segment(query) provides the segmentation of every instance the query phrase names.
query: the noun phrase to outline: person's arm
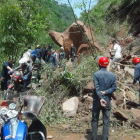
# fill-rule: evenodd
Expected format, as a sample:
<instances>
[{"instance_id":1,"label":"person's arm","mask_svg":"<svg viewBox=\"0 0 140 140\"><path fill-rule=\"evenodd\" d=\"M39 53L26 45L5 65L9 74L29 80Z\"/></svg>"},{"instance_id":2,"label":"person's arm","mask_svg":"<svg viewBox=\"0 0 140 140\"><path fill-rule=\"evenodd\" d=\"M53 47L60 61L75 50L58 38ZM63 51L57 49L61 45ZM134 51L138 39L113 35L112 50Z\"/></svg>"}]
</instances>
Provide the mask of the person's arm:
<instances>
[{"instance_id":1,"label":"person's arm","mask_svg":"<svg viewBox=\"0 0 140 140\"><path fill-rule=\"evenodd\" d=\"M140 69L136 66L134 70L134 77L133 84L135 84L140 78Z\"/></svg>"},{"instance_id":2,"label":"person's arm","mask_svg":"<svg viewBox=\"0 0 140 140\"><path fill-rule=\"evenodd\" d=\"M93 78L95 90L97 95L100 100L102 99L102 94L100 89L99 86L98 78L97 77L95 73L93 77Z\"/></svg>"},{"instance_id":3,"label":"person's arm","mask_svg":"<svg viewBox=\"0 0 140 140\"><path fill-rule=\"evenodd\" d=\"M7 62L5 62L3 66L9 70L10 70L11 73L13 71L12 68L9 67Z\"/></svg>"},{"instance_id":4,"label":"person's arm","mask_svg":"<svg viewBox=\"0 0 140 140\"><path fill-rule=\"evenodd\" d=\"M116 80L116 76L114 76L114 81L110 88L104 91L105 93L105 95L110 94L111 94L117 89Z\"/></svg>"},{"instance_id":5,"label":"person's arm","mask_svg":"<svg viewBox=\"0 0 140 140\"><path fill-rule=\"evenodd\" d=\"M22 66L19 66L14 69L15 71L22 68L20 67Z\"/></svg>"}]
</instances>

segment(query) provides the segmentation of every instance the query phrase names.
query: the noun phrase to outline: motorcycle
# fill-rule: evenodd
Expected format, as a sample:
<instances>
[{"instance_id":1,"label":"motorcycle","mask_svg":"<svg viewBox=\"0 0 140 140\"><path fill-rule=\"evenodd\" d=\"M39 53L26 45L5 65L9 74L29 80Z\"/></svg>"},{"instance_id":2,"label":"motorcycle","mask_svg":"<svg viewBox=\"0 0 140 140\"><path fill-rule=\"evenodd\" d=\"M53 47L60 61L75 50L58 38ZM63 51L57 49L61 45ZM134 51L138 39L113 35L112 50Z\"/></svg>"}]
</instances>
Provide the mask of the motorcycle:
<instances>
[{"instance_id":1,"label":"motorcycle","mask_svg":"<svg viewBox=\"0 0 140 140\"><path fill-rule=\"evenodd\" d=\"M1 129L1 140L46 140L46 129L42 122L37 118L41 109L41 108L45 101L45 97L44 96L38 97L37 96L25 95L20 100L20 105L19 107L14 103L13 102L8 105L7 105L8 103L7 102L3 102L2 105L2 107L0 111L0 115L2 119L0 119ZM24 120L22 118L23 114L26 118L27 119L31 119L32 121L32 122L28 128L28 126L27 122ZM24 112L23 110L23 106L26 106L26 110Z\"/></svg>"},{"instance_id":2,"label":"motorcycle","mask_svg":"<svg viewBox=\"0 0 140 140\"><path fill-rule=\"evenodd\" d=\"M11 80L8 85L8 88L5 94L4 95L4 99L7 100L7 99L11 100L15 97L19 97L19 93L23 87L22 73L19 71L14 71L12 75L11 76ZM36 84L33 83L33 81L36 81L36 77L34 76L32 76L31 79L30 83L27 85L31 84L31 87L32 85L35 89L36 88Z\"/></svg>"},{"instance_id":3,"label":"motorcycle","mask_svg":"<svg viewBox=\"0 0 140 140\"><path fill-rule=\"evenodd\" d=\"M7 100L7 99L12 100L14 96L15 97L16 97L19 90L20 91L21 90L23 86L23 82L21 78L22 75L21 75L20 71L14 71L12 75L11 74L11 79L8 84L8 88L5 94L4 95L4 99ZM16 91L18 92L15 92Z\"/></svg>"}]
</instances>

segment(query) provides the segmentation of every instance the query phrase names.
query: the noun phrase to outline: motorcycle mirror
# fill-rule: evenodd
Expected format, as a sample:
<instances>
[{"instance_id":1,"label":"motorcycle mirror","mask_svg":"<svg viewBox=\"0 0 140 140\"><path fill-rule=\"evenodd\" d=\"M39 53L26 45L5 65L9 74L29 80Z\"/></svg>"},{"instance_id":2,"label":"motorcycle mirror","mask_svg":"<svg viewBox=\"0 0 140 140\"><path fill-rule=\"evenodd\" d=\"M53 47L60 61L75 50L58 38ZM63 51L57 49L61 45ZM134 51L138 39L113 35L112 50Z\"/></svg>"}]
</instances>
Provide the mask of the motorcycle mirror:
<instances>
[{"instance_id":1,"label":"motorcycle mirror","mask_svg":"<svg viewBox=\"0 0 140 140\"><path fill-rule=\"evenodd\" d=\"M2 102L1 105L2 106L7 106L6 102Z\"/></svg>"}]
</instances>

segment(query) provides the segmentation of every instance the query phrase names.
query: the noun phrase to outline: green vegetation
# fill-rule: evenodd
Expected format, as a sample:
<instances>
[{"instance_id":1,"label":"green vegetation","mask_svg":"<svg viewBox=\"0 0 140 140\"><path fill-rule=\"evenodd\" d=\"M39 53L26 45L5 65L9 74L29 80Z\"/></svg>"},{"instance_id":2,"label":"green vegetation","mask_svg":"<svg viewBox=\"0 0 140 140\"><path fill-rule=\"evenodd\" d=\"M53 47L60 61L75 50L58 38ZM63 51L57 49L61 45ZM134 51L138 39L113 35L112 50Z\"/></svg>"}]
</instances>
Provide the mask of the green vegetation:
<instances>
[{"instance_id":1,"label":"green vegetation","mask_svg":"<svg viewBox=\"0 0 140 140\"><path fill-rule=\"evenodd\" d=\"M43 83L42 87L40 87L35 94L37 95L41 95L45 96L47 101L46 102L42 110L41 116L42 121L49 125L51 125L55 123L59 123L62 121L67 120L67 118L63 116L63 114L61 111L61 107L62 101L74 96L83 96L83 94L85 94L83 90L84 85L93 80L93 74L98 68L97 63L94 58L90 56L86 56L80 55L78 58L78 63L72 64L70 62L69 66L66 66L64 61L63 67L55 69L47 65L46 67L46 71L43 73L42 74L43 78L42 85Z\"/></svg>"},{"instance_id":2,"label":"green vegetation","mask_svg":"<svg viewBox=\"0 0 140 140\"><path fill-rule=\"evenodd\" d=\"M11 55L17 60L26 49L27 45L31 45L33 50L36 45L37 44L41 44L40 45L52 43L54 46L54 48L58 48L57 47L52 41L48 34L49 30L62 31L64 30L74 21L70 7L64 4L59 4L54 0L48 0L50 1L42 0L11 0L1 0L0 5L0 52L1 54L0 67L4 61L7 61L9 55Z\"/></svg>"},{"instance_id":3,"label":"green vegetation","mask_svg":"<svg viewBox=\"0 0 140 140\"><path fill-rule=\"evenodd\" d=\"M106 46L109 41L110 37L117 39L118 32L122 29L125 29L127 35L127 32L128 34L130 28L133 27L133 20L131 17L130 13L133 12L133 6L139 1L135 0L98 0L98 2L89 12L89 16L90 26L94 29L95 33L95 35L97 38L102 47L106 47ZM84 21L87 21L87 16L85 12L84 11L81 15L80 19ZM137 14L139 11L138 9ZM125 24L122 23L125 22Z\"/></svg>"}]
</instances>

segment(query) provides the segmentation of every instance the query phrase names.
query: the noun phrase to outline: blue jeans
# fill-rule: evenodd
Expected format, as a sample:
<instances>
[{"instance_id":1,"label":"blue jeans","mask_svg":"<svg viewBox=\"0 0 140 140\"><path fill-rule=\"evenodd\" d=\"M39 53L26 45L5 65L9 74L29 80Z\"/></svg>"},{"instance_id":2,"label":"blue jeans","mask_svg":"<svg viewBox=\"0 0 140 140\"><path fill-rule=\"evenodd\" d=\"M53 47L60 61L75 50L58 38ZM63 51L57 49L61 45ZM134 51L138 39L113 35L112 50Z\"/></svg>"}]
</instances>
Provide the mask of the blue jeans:
<instances>
[{"instance_id":1,"label":"blue jeans","mask_svg":"<svg viewBox=\"0 0 140 140\"><path fill-rule=\"evenodd\" d=\"M101 106L102 105L98 105L100 104L99 101L94 101L93 105L92 120L91 124L92 126L92 140L96 140L97 138L98 122L99 118L100 110L102 110L103 118L103 125L102 136L102 140L108 140L109 123L109 121L111 110L110 102L108 103L106 108Z\"/></svg>"}]
</instances>

